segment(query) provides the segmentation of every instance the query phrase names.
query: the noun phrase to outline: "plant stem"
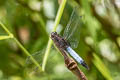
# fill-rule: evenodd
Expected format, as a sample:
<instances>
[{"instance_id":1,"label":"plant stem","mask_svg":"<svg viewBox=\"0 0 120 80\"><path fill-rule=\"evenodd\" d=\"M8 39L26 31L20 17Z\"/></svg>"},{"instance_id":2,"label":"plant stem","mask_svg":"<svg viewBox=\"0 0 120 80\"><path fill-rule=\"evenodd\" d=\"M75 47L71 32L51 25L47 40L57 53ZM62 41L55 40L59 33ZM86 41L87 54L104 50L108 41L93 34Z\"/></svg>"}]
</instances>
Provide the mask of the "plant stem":
<instances>
[{"instance_id":1,"label":"plant stem","mask_svg":"<svg viewBox=\"0 0 120 80\"><path fill-rule=\"evenodd\" d=\"M13 38L13 34L6 28L4 24L0 21L0 24L2 28L7 32L5 33L8 33L9 37L10 35L12 39Z\"/></svg>"},{"instance_id":2,"label":"plant stem","mask_svg":"<svg viewBox=\"0 0 120 80\"><path fill-rule=\"evenodd\" d=\"M0 36L0 40L3 40L8 39L13 37L10 36Z\"/></svg>"},{"instance_id":3,"label":"plant stem","mask_svg":"<svg viewBox=\"0 0 120 80\"><path fill-rule=\"evenodd\" d=\"M0 24L1 26L12 39L13 37L13 39L16 43L24 52L27 56L30 56L30 58L35 65L39 68L40 72L42 72L42 68L40 66L38 62L37 64L37 62L30 54L23 46L13 35L7 28L4 24L3 25L1 21Z\"/></svg>"},{"instance_id":4,"label":"plant stem","mask_svg":"<svg viewBox=\"0 0 120 80\"><path fill-rule=\"evenodd\" d=\"M52 31L56 31L58 25L61 19L62 14L65 7L66 1L68 0L62 0L62 3L61 3L58 11L57 14L55 21L54 27ZM50 49L52 45L52 41L50 37L49 38L48 43L45 53L43 60L42 69L44 72L47 61L50 50Z\"/></svg>"},{"instance_id":5,"label":"plant stem","mask_svg":"<svg viewBox=\"0 0 120 80\"><path fill-rule=\"evenodd\" d=\"M40 72L42 72L42 69L39 64L31 55L23 46L15 37L13 38L18 45L24 52L27 56L29 56L32 62L39 68Z\"/></svg>"}]
</instances>

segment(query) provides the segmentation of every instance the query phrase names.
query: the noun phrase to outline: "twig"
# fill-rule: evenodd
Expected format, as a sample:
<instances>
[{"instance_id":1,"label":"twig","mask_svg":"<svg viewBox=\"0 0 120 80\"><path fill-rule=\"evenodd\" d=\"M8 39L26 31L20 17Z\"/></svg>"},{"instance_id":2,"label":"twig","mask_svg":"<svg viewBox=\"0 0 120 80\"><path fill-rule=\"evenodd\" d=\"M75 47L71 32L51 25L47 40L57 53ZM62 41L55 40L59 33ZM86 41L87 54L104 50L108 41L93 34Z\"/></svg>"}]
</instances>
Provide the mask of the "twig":
<instances>
[{"instance_id":1,"label":"twig","mask_svg":"<svg viewBox=\"0 0 120 80\"><path fill-rule=\"evenodd\" d=\"M68 57L65 59L65 64L70 71L75 74L78 78L78 80L87 80L86 76L84 74L79 68L77 64L72 58Z\"/></svg>"},{"instance_id":2,"label":"twig","mask_svg":"<svg viewBox=\"0 0 120 80\"><path fill-rule=\"evenodd\" d=\"M63 55L65 64L68 69L75 75L78 77L78 80L87 80L86 76L84 74L79 68L76 62L75 63L75 59L74 61L68 54L67 56L68 53L64 50L59 48L60 53ZM57 50L58 50L58 49L57 48Z\"/></svg>"}]
</instances>

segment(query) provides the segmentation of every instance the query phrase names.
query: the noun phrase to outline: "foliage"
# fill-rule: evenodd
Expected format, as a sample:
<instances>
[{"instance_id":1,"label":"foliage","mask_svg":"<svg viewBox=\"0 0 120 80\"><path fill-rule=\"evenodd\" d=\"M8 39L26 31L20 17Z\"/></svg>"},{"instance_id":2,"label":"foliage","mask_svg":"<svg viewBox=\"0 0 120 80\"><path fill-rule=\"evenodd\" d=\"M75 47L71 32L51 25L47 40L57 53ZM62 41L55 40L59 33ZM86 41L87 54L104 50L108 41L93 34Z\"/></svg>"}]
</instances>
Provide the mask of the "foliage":
<instances>
[{"instance_id":1,"label":"foliage","mask_svg":"<svg viewBox=\"0 0 120 80\"><path fill-rule=\"evenodd\" d=\"M79 4L80 8L79 14L82 16L82 23L83 23L82 27L80 31L80 39L78 48L74 50L87 62L88 66L89 64L90 69L89 71L85 69L80 65L79 66L80 68L84 73L88 79L89 80L119 80L120 78L120 36L120 6L120 2L117 0L61 0L0 0L0 80L73 80L77 79L75 75L74 75L65 67L63 57L57 50L53 48L52 43L53 45L52 41L49 36L52 31L56 31L60 33L62 35L67 24L70 18L71 13L74 7L78 6ZM31 55L36 52L40 53L40 58L38 55L38 59L42 61L39 62ZM30 65L26 64L26 57L30 57L32 62ZM36 69L36 67L38 68L40 69Z\"/></svg>"}]
</instances>

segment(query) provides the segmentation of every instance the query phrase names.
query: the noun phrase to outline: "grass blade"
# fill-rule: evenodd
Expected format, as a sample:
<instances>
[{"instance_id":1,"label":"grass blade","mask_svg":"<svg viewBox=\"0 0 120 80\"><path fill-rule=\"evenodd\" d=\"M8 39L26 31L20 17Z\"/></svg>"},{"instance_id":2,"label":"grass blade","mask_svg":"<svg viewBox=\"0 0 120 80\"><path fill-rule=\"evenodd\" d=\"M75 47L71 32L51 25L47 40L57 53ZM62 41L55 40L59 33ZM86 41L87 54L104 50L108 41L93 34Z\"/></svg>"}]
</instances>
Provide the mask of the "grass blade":
<instances>
[{"instance_id":1,"label":"grass blade","mask_svg":"<svg viewBox=\"0 0 120 80\"><path fill-rule=\"evenodd\" d=\"M94 57L93 62L94 64L104 77L108 80L113 80L108 69L107 68L98 56L94 53L93 56Z\"/></svg>"}]
</instances>

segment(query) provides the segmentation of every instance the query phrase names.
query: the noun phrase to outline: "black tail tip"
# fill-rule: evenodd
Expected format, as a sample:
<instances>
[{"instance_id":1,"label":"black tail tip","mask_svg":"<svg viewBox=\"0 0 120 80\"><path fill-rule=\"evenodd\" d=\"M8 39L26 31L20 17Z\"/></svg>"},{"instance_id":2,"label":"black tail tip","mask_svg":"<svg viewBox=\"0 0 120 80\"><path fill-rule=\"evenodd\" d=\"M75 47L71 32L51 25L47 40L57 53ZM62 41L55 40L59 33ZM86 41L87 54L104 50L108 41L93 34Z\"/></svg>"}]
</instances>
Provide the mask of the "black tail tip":
<instances>
[{"instance_id":1,"label":"black tail tip","mask_svg":"<svg viewBox=\"0 0 120 80\"><path fill-rule=\"evenodd\" d=\"M89 69L88 65L84 62L82 62L81 65L87 69L88 71Z\"/></svg>"}]
</instances>

